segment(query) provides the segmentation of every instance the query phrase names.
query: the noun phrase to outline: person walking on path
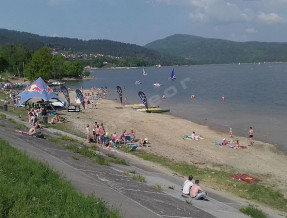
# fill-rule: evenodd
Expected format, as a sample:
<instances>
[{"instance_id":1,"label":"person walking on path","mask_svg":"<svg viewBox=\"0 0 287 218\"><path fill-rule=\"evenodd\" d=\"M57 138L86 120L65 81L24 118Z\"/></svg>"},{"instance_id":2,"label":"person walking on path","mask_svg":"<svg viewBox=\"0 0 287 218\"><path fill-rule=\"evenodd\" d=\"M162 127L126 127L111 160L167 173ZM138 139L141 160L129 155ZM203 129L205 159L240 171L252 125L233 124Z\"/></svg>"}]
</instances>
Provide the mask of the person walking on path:
<instances>
[{"instance_id":1,"label":"person walking on path","mask_svg":"<svg viewBox=\"0 0 287 218\"><path fill-rule=\"evenodd\" d=\"M253 137L254 131L252 127L250 127L249 132L249 145L252 145L250 146L254 145Z\"/></svg>"},{"instance_id":2,"label":"person walking on path","mask_svg":"<svg viewBox=\"0 0 287 218\"><path fill-rule=\"evenodd\" d=\"M207 196L207 192L206 192L201 188L199 184L199 180L195 180L195 184L191 187L190 192L190 197L195 199L198 200L204 200L208 201Z\"/></svg>"}]
</instances>

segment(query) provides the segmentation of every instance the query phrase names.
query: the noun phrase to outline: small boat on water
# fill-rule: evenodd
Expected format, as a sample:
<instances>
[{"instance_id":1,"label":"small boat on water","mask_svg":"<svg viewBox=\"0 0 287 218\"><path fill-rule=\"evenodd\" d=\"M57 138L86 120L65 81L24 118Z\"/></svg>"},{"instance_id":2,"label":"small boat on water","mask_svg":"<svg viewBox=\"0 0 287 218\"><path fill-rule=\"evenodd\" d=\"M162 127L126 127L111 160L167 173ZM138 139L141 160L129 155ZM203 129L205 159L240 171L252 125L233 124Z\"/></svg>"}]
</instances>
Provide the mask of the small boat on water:
<instances>
[{"instance_id":1,"label":"small boat on water","mask_svg":"<svg viewBox=\"0 0 287 218\"><path fill-rule=\"evenodd\" d=\"M143 67L142 74L143 75L145 76L148 75L145 71L145 69Z\"/></svg>"},{"instance_id":2,"label":"small boat on water","mask_svg":"<svg viewBox=\"0 0 287 218\"><path fill-rule=\"evenodd\" d=\"M170 78L171 80L175 80L176 78L175 74L174 73L174 68L173 68Z\"/></svg>"},{"instance_id":3,"label":"small boat on water","mask_svg":"<svg viewBox=\"0 0 287 218\"><path fill-rule=\"evenodd\" d=\"M158 83L154 83L153 86L158 87L160 87L162 85Z\"/></svg>"},{"instance_id":4,"label":"small boat on water","mask_svg":"<svg viewBox=\"0 0 287 218\"><path fill-rule=\"evenodd\" d=\"M157 109L151 110L147 109L146 112L149 113L161 113L170 112L170 109Z\"/></svg>"},{"instance_id":5,"label":"small boat on water","mask_svg":"<svg viewBox=\"0 0 287 218\"><path fill-rule=\"evenodd\" d=\"M160 110L162 110L158 107L152 107L147 109L145 108L140 108L134 109L137 111L143 112L147 111Z\"/></svg>"},{"instance_id":6,"label":"small boat on water","mask_svg":"<svg viewBox=\"0 0 287 218\"><path fill-rule=\"evenodd\" d=\"M137 85L139 85L143 83L139 80L138 80L134 83Z\"/></svg>"},{"instance_id":7,"label":"small boat on water","mask_svg":"<svg viewBox=\"0 0 287 218\"><path fill-rule=\"evenodd\" d=\"M143 107L145 105L143 104L128 104L130 105L125 105L125 107Z\"/></svg>"}]
</instances>

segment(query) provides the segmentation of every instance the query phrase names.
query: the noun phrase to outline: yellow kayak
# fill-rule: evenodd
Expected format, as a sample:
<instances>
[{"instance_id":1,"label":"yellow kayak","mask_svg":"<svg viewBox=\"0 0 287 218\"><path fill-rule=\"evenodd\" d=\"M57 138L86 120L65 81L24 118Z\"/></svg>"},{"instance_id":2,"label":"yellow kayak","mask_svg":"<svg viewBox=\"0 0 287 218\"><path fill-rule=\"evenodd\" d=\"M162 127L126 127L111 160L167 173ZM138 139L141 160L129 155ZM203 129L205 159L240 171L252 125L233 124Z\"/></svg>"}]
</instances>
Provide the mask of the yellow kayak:
<instances>
[{"instance_id":1,"label":"yellow kayak","mask_svg":"<svg viewBox=\"0 0 287 218\"><path fill-rule=\"evenodd\" d=\"M141 107L145 105L143 104L128 104L130 105L125 105L125 107Z\"/></svg>"},{"instance_id":2,"label":"yellow kayak","mask_svg":"<svg viewBox=\"0 0 287 218\"><path fill-rule=\"evenodd\" d=\"M136 111L148 111L161 110L160 108L156 107L155 108L151 108L147 109L143 108L144 109L136 109Z\"/></svg>"}]
</instances>

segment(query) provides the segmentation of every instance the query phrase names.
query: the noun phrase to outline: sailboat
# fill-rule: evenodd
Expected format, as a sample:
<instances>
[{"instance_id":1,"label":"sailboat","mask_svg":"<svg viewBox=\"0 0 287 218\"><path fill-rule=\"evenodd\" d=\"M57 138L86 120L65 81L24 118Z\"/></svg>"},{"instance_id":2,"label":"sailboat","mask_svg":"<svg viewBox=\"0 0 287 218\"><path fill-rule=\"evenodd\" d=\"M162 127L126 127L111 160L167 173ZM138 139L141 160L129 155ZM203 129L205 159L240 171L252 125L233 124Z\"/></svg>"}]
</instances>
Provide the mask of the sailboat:
<instances>
[{"instance_id":1,"label":"sailboat","mask_svg":"<svg viewBox=\"0 0 287 218\"><path fill-rule=\"evenodd\" d=\"M143 75L145 76L148 75L145 71L143 67L142 74Z\"/></svg>"},{"instance_id":2,"label":"sailboat","mask_svg":"<svg viewBox=\"0 0 287 218\"><path fill-rule=\"evenodd\" d=\"M174 68L173 68L170 79L173 80L177 79L176 78L175 74L174 73Z\"/></svg>"}]
</instances>

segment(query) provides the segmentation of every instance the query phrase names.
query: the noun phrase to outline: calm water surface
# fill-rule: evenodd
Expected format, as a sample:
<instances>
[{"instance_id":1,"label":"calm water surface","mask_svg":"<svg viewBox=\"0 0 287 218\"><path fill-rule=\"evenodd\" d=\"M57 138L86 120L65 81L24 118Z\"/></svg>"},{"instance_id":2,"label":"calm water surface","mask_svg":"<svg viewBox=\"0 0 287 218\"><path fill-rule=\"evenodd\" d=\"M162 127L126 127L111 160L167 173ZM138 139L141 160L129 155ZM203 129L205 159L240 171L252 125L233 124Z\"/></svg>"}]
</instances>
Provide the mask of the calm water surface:
<instances>
[{"instance_id":1,"label":"calm water surface","mask_svg":"<svg viewBox=\"0 0 287 218\"><path fill-rule=\"evenodd\" d=\"M143 91L147 96L150 106L158 106L171 109L171 114L197 122L228 133L230 127L232 127L234 133L243 136L248 135L248 131L250 126L254 127L255 135L255 139L277 144L282 150L287 151L287 145L285 136L287 124L287 64L243 64L239 65L213 65L191 66L178 66L174 67L177 80L172 82L169 77L173 67L150 68L146 68L147 76L142 76L142 68L94 70L91 75L96 76L97 80L72 81L65 84L72 89L83 87L85 90L94 87L102 87L106 86L114 92L107 98L114 99L119 98L114 88L118 85L124 89L123 97L127 97L128 103L141 103L137 93L139 91ZM168 97L165 101L158 100L164 94ZM152 84L157 83L163 84L156 89ZM143 84L139 85L134 84L136 80L140 80ZM193 100L189 99L192 93L197 97ZM225 96L225 101L220 100L222 96ZM183 129L183 134L187 134Z\"/></svg>"}]
</instances>

